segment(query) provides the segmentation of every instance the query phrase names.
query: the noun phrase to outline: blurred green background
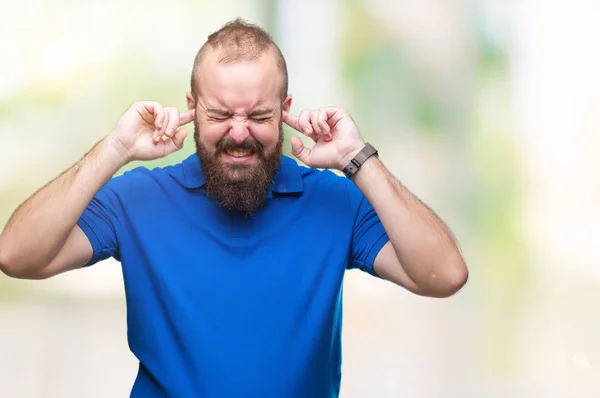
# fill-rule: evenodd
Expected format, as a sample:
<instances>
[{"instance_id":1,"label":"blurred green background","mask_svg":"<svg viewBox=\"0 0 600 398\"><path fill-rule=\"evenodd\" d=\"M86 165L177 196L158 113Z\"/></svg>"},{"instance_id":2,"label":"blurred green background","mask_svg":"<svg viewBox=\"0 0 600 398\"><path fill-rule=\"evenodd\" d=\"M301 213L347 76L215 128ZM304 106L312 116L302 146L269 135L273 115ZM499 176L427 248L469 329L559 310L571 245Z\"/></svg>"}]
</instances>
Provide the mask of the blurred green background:
<instances>
[{"instance_id":1,"label":"blurred green background","mask_svg":"<svg viewBox=\"0 0 600 398\"><path fill-rule=\"evenodd\" d=\"M239 15L271 31L288 60L293 111L330 105L346 106L366 138L376 146L389 169L449 224L458 238L470 268L470 281L458 295L444 300L420 298L354 270L346 278L342 397L600 397L600 317L594 308L600 297L600 256L596 242L600 234L600 163L597 159L600 124L600 54L595 43L600 31L594 16L600 15L600 3L585 1L418 0L222 1L72 1L3 1L0 30L0 227L23 200L80 158L96 142L109 133L119 116L136 100L154 100L184 109L193 57L210 32ZM136 372L136 361L127 349L123 287L118 263L108 260L89 269L69 273L44 281L18 281L0 275L0 397L127 397ZM195 150L190 133L183 150L165 159L143 164L152 167L176 163ZM286 154L292 132L287 129Z\"/></svg>"}]
</instances>

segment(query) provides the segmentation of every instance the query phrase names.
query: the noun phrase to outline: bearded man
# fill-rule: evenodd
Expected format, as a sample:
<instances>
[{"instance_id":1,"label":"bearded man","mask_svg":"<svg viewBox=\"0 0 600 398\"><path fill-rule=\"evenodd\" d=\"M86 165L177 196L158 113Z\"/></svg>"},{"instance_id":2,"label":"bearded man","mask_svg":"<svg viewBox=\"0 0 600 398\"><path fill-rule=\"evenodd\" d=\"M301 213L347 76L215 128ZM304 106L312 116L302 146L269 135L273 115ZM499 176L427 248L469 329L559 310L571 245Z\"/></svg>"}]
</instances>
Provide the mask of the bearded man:
<instances>
[{"instance_id":1,"label":"bearded man","mask_svg":"<svg viewBox=\"0 0 600 398\"><path fill-rule=\"evenodd\" d=\"M139 362L139 371L131 392L132 397L191 397L332 398L340 395L342 286L346 269L357 268L423 296L450 297L467 281L467 269L454 237L442 221L387 171L374 146L364 142L354 121L345 109L330 107L291 113L287 68L283 54L265 30L239 19L230 22L211 35L195 57L185 113L155 102L137 102L120 118L113 130L75 165L35 193L14 212L0 237L0 269L15 278L41 279L91 265L112 256L121 262L125 286L129 345ZM130 161L158 159L182 148L187 133L181 126L193 122L196 152L179 164L150 170L142 166L115 178L114 174ZM292 152L304 165L282 154L283 122L315 141L309 149L297 136L291 139ZM329 170L344 171L343 177Z\"/></svg>"}]
</instances>

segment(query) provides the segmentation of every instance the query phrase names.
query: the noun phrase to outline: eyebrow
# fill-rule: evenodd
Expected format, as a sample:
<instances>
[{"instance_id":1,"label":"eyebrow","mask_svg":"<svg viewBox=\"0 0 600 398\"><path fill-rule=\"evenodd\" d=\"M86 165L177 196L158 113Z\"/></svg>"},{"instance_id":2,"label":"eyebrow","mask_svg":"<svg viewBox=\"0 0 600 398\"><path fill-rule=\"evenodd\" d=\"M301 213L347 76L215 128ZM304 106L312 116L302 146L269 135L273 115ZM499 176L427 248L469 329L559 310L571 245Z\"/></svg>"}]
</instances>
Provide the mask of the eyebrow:
<instances>
[{"instance_id":1,"label":"eyebrow","mask_svg":"<svg viewBox=\"0 0 600 398\"><path fill-rule=\"evenodd\" d=\"M214 109L208 109L207 108L206 113L210 113L219 115L224 116L231 116L231 112L227 111L228 110Z\"/></svg>"},{"instance_id":2,"label":"eyebrow","mask_svg":"<svg viewBox=\"0 0 600 398\"><path fill-rule=\"evenodd\" d=\"M272 109L260 109L252 111L249 116L253 117L269 115L273 113L275 111Z\"/></svg>"}]
</instances>

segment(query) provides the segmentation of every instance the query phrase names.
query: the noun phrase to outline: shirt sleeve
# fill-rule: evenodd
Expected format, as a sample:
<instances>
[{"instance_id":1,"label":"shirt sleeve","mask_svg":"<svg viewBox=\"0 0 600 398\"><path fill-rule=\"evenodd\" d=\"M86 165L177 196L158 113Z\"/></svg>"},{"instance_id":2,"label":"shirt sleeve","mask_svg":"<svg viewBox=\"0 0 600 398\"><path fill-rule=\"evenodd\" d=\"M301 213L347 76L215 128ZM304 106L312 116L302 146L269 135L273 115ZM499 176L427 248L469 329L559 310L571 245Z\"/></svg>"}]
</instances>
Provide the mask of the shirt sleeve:
<instances>
[{"instance_id":1,"label":"shirt sleeve","mask_svg":"<svg viewBox=\"0 0 600 398\"><path fill-rule=\"evenodd\" d=\"M373 268L373 264L377 255L381 249L389 240L389 239L379 218L372 206L356 186L352 185L350 191L351 201L354 205L355 213L355 217L353 229L352 243L348 265L348 269L357 268L379 278L380 277Z\"/></svg>"},{"instance_id":2,"label":"shirt sleeve","mask_svg":"<svg viewBox=\"0 0 600 398\"><path fill-rule=\"evenodd\" d=\"M83 231L87 237L93 249L93 256L86 266L89 266L106 259L112 257L120 261L118 240L119 230L119 222L123 207L123 199L128 185L125 176L114 177L103 186L93 198L84 211L77 224Z\"/></svg>"}]
</instances>

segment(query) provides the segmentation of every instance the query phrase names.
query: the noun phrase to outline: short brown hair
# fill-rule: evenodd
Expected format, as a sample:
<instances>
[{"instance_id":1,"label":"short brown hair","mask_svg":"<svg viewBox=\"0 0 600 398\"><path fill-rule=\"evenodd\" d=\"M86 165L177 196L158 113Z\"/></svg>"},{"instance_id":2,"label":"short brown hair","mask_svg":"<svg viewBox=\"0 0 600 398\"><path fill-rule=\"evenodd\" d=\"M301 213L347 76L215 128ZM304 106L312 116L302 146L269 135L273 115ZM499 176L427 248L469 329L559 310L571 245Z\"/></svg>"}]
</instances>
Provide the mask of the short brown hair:
<instances>
[{"instance_id":1,"label":"short brown hair","mask_svg":"<svg viewBox=\"0 0 600 398\"><path fill-rule=\"evenodd\" d=\"M200 49L195 58L191 76L191 91L194 98L197 98L196 87L196 71L202 60L204 55L208 49L221 50L218 63L223 64L232 63L257 59L267 51L274 51L277 61L278 67L282 74L283 79L281 91L281 100L284 101L287 96L288 88L288 75L286 62L281 51L267 31L255 24L249 23L240 17L225 24L218 30L208 36L208 40Z\"/></svg>"}]
</instances>

